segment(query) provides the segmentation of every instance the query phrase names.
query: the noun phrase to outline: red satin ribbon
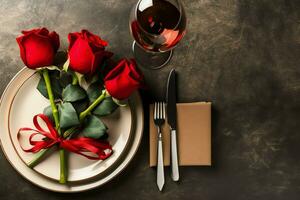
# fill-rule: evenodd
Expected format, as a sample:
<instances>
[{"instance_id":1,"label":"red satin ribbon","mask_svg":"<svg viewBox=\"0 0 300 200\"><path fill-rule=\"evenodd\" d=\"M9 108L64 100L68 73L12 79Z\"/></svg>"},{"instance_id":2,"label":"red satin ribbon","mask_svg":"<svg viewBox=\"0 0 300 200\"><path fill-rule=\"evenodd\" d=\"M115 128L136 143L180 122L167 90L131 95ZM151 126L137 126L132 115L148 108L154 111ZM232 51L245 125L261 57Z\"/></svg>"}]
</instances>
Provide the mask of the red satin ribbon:
<instances>
[{"instance_id":1,"label":"red satin ribbon","mask_svg":"<svg viewBox=\"0 0 300 200\"><path fill-rule=\"evenodd\" d=\"M35 153L43 149L47 149L56 144L59 144L60 148L62 148L74 153L79 154L93 160L103 160L109 157L112 153L112 148L110 144L106 141L100 141L95 139L84 137L73 139L67 139L61 138L56 130L53 126L52 123L46 115L42 114L34 115L33 122L36 129L26 128L20 128L17 136L19 141L21 131L29 131L33 132L29 138L29 143L34 147L27 149L25 149L20 145L24 152L30 152ZM44 130L40 125L37 118L41 118L45 123L47 125L48 131ZM40 140L33 140L33 138L38 135L42 135L45 137ZM93 153L95 156L88 155L87 153Z\"/></svg>"}]
</instances>

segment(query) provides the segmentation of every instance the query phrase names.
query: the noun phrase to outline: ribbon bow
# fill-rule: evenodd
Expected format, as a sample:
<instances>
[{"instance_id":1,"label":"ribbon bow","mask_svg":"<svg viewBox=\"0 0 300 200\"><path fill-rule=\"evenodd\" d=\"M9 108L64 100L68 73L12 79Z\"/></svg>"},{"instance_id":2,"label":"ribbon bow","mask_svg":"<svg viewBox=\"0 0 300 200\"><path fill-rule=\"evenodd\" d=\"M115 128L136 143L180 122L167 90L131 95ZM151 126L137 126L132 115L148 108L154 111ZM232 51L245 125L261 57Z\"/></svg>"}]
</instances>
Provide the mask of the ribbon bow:
<instances>
[{"instance_id":1,"label":"ribbon bow","mask_svg":"<svg viewBox=\"0 0 300 200\"><path fill-rule=\"evenodd\" d=\"M56 130L53 126L51 121L46 115L42 114L34 115L33 122L36 129L29 128L25 127L26 128L20 128L17 136L19 141L19 139L22 131L29 131L33 132L29 138L29 143L34 147L27 149L25 149L20 145L23 151L35 153L40 151L42 149L47 149L56 144L59 144L60 148L63 148L69 151L74 153L79 154L93 160L103 160L109 157L112 153L112 148L110 144L106 141L102 141L90 138L84 137L73 139L65 139L59 136L58 132ZM44 130L40 125L38 121L38 118L42 119L45 123L47 125L48 131ZM45 137L40 140L33 140L33 138L39 134ZM89 155L86 153L92 153L96 156Z\"/></svg>"}]
</instances>

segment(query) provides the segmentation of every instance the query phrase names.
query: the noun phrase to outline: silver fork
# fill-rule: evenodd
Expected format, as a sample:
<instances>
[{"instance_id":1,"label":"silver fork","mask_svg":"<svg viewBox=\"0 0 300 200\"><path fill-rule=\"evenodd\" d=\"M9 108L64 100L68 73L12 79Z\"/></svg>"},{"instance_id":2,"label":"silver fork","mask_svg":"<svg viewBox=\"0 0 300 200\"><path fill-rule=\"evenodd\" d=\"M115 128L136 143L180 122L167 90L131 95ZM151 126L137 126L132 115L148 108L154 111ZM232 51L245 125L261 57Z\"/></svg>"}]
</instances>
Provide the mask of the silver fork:
<instances>
[{"instance_id":1,"label":"silver fork","mask_svg":"<svg viewBox=\"0 0 300 200\"><path fill-rule=\"evenodd\" d=\"M158 132L158 137L157 162L157 185L160 191L162 191L165 182L164 173L163 152L162 145L162 138L161 127L165 122L165 104L162 102L155 102L154 109L154 122L157 128Z\"/></svg>"}]
</instances>

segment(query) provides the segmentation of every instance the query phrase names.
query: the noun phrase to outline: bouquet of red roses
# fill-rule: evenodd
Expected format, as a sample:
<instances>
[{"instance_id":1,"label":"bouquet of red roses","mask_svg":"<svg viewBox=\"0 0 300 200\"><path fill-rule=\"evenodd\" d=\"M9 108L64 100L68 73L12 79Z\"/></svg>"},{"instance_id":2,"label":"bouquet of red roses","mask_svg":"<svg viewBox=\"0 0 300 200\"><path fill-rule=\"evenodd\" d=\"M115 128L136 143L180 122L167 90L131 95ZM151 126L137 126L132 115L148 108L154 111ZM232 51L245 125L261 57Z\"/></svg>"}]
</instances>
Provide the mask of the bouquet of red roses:
<instances>
[{"instance_id":1,"label":"bouquet of red roses","mask_svg":"<svg viewBox=\"0 0 300 200\"><path fill-rule=\"evenodd\" d=\"M69 41L69 47L63 62L59 62L60 58L63 53L58 51L60 45L59 36L56 32L50 32L45 28L26 31L22 31L23 35L16 38L20 48L20 55L25 65L29 68L37 71L41 74L41 78L38 84L37 89L45 98L49 99L50 105L44 109L43 114L37 114L33 119L35 129L31 128L20 128L18 135L26 132L31 134L28 140L32 146L30 149L22 149L27 152L37 153L35 159L28 163L29 167L33 168L50 149L55 146L59 146L60 162L60 183L67 183L67 171L65 155L66 150L86 157L90 159L102 160L107 158L113 153L113 149L107 140L107 133L108 127L101 121L100 117L111 114L120 104L120 100L126 100L133 92L141 87L143 83L143 76L137 68L134 60L121 59L116 65L112 59L113 53L105 50L108 43L92 33L86 30L74 33L69 33L68 37ZM42 120L47 126L47 130L41 127L38 119ZM42 135L43 139L34 139L38 135Z\"/></svg>"}]
</instances>

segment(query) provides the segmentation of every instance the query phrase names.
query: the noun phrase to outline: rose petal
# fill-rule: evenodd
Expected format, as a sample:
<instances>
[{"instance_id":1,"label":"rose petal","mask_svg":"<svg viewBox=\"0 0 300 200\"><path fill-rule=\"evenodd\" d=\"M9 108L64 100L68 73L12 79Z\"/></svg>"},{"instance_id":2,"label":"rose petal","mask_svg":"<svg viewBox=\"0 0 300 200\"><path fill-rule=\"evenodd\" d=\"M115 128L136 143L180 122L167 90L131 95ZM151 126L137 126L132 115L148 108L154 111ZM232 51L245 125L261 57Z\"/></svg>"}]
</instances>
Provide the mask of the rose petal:
<instances>
[{"instance_id":1,"label":"rose petal","mask_svg":"<svg viewBox=\"0 0 300 200\"><path fill-rule=\"evenodd\" d=\"M69 52L70 64L70 68L80 73L85 74L90 73L92 68L92 64L94 59L94 55L87 41L81 38L77 38Z\"/></svg>"},{"instance_id":2,"label":"rose petal","mask_svg":"<svg viewBox=\"0 0 300 200\"><path fill-rule=\"evenodd\" d=\"M142 77L143 77L137 69L135 65L135 62L129 61L125 59L121 59L117 66L110 71L107 75L104 80L104 82L106 89L111 96L117 99L122 100L126 99L136 90L142 86Z\"/></svg>"},{"instance_id":3,"label":"rose petal","mask_svg":"<svg viewBox=\"0 0 300 200\"><path fill-rule=\"evenodd\" d=\"M70 51L74 43L79 36L79 34L77 33L69 33L68 35L69 45L68 50Z\"/></svg>"},{"instance_id":4,"label":"rose petal","mask_svg":"<svg viewBox=\"0 0 300 200\"><path fill-rule=\"evenodd\" d=\"M75 71L85 74L91 74L95 72L98 67L102 64L105 59L110 58L113 54L110 52L105 51L105 46L108 44L98 36L84 29L80 32L70 33L68 37L70 42L69 46L70 68Z\"/></svg>"},{"instance_id":5,"label":"rose petal","mask_svg":"<svg viewBox=\"0 0 300 200\"><path fill-rule=\"evenodd\" d=\"M25 65L27 65L26 56L26 52L24 47L22 43L23 41L23 37L25 36L21 36L17 38L16 39L20 49L20 56L23 61Z\"/></svg>"},{"instance_id":6,"label":"rose petal","mask_svg":"<svg viewBox=\"0 0 300 200\"><path fill-rule=\"evenodd\" d=\"M26 61L27 66L31 68L35 68L40 67L51 65L53 62L54 54L54 50L50 41L51 40L42 37L38 37L38 36L34 34L30 34L30 35L24 37L23 40L22 44L24 45ZM31 53L26 53L29 52Z\"/></svg>"},{"instance_id":7,"label":"rose petal","mask_svg":"<svg viewBox=\"0 0 300 200\"><path fill-rule=\"evenodd\" d=\"M22 60L26 66L33 69L53 64L54 55L59 47L59 36L54 32L53 31L50 35L48 29L44 28L39 29L25 30L21 32L25 35L20 36L16 39L20 48L20 55Z\"/></svg>"},{"instance_id":8,"label":"rose petal","mask_svg":"<svg viewBox=\"0 0 300 200\"><path fill-rule=\"evenodd\" d=\"M52 42L54 49L55 53L57 51L60 45L59 35L54 31L50 33L49 36L52 41Z\"/></svg>"}]
</instances>

